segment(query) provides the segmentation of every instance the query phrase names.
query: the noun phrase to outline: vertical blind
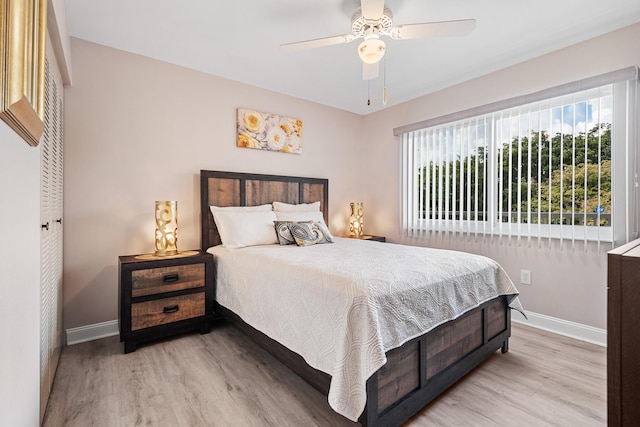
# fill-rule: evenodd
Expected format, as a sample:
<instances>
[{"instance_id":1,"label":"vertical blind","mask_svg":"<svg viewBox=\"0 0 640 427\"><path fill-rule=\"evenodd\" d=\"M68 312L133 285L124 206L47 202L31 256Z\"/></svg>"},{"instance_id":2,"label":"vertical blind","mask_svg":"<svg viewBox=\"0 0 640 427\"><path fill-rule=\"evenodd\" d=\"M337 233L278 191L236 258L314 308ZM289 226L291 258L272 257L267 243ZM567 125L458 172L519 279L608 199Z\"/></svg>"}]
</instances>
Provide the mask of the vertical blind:
<instances>
[{"instance_id":1,"label":"vertical blind","mask_svg":"<svg viewBox=\"0 0 640 427\"><path fill-rule=\"evenodd\" d=\"M401 136L403 153L403 229L412 236L433 232L477 234L531 240L556 239L572 241L622 242L634 236L637 231L635 173L637 150L637 68L634 67L555 88L394 130Z\"/></svg>"}]
</instances>

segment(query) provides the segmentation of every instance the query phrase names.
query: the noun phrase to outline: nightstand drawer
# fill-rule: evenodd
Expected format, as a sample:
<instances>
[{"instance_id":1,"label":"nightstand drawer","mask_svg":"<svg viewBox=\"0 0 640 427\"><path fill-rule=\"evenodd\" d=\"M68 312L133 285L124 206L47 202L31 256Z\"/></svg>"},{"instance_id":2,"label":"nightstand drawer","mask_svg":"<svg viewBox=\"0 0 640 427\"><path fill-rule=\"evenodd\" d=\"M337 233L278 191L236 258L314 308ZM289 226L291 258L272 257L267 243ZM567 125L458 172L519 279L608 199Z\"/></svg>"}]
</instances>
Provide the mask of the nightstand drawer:
<instances>
[{"instance_id":1,"label":"nightstand drawer","mask_svg":"<svg viewBox=\"0 0 640 427\"><path fill-rule=\"evenodd\" d=\"M132 272L132 296L137 297L200 287L205 287L205 266L203 262L200 264L194 264L156 268L136 270Z\"/></svg>"},{"instance_id":2,"label":"nightstand drawer","mask_svg":"<svg viewBox=\"0 0 640 427\"><path fill-rule=\"evenodd\" d=\"M135 303L131 305L131 330L137 330L169 323L201 316L205 315L205 292L196 293L148 301L139 303Z\"/></svg>"}]
</instances>

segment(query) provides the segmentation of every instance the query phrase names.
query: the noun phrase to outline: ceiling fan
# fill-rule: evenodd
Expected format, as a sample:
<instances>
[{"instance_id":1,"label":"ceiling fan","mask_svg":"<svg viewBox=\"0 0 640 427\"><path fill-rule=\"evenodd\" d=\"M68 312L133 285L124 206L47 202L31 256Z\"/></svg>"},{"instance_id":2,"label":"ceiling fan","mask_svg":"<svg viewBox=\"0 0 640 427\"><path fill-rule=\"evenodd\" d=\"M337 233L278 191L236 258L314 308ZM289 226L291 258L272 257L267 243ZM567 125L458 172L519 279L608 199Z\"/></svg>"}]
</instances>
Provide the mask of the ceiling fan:
<instances>
[{"instance_id":1,"label":"ceiling fan","mask_svg":"<svg viewBox=\"0 0 640 427\"><path fill-rule=\"evenodd\" d=\"M386 46L380 36L387 36L395 40L450 36L462 36L466 35L475 29L475 19L470 19L421 23L393 26L393 16L391 10L384 5L384 0L361 0L361 7L356 10L352 17L351 34L347 34L285 44L279 46L283 52L290 52L351 42L360 38L364 39L358 47L358 53L363 63L363 79L367 80L377 77L379 73L379 62L385 54Z\"/></svg>"}]
</instances>

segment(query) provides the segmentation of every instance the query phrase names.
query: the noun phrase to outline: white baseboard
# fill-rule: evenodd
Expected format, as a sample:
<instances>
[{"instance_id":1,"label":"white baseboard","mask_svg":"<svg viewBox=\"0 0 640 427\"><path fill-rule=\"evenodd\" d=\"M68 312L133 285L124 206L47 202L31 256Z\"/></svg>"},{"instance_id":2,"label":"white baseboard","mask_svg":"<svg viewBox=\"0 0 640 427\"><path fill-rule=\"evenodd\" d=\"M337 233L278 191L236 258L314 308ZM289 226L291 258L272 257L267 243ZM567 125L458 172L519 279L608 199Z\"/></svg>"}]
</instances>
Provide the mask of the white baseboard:
<instances>
[{"instance_id":1,"label":"white baseboard","mask_svg":"<svg viewBox=\"0 0 640 427\"><path fill-rule=\"evenodd\" d=\"M606 346L607 340L607 331L605 330L540 314L529 312L525 312L528 319L526 319L518 312L512 310L512 321L518 323L588 342L602 346ZM67 340L67 345L71 345L117 335L119 334L118 320L109 321L66 330Z\"/></svg>"},{"instance_id":2,"label":"white baseboard","mask_svg":"<svg viewBox=\"0 0 640 427\"><path fill-rule=\"evenodd\" d=\"M606 347L607 343L607 331L605 330L544 315L531 312L525 312L528 319L526 319L518 312L512 310L512 322L518 323L544 330L561 335L573 338Z\"/></svg>"},{"instance_id":3,"label":"white baseboard","mask_svg":"<svg viewBox=\"0 0 640 427\"><path fill-rule=\"evenodd\" d=\"M88 325L81 327L66 329L67 345L72 345L107 337L113 336L119 334L119 327L118 320L114 320Z\"/></svg>"}]
</instances>

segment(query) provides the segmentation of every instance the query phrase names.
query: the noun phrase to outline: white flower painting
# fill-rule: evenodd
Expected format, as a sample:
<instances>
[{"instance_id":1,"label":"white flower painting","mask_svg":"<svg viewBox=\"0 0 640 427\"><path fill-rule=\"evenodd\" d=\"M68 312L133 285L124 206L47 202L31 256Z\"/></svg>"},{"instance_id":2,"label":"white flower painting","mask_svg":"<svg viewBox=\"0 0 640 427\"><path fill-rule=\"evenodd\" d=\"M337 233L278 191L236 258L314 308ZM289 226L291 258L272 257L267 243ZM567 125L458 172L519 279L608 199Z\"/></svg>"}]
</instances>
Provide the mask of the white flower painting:
<instances>
[{"instance_id":1,"label":"white flower painting","mask_svg":"<svg viewBox=\"0 0 640 427\"><path fill-rule=\"evenodd\" d=\"M298 119L279 116L274 114L260 112L248 109L239 109L237 111L237 146L241 147L298 154L302 154L302 121Z\"/></svg>"}]
</instances>

